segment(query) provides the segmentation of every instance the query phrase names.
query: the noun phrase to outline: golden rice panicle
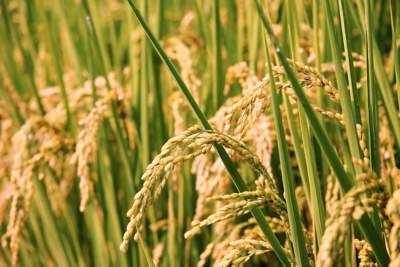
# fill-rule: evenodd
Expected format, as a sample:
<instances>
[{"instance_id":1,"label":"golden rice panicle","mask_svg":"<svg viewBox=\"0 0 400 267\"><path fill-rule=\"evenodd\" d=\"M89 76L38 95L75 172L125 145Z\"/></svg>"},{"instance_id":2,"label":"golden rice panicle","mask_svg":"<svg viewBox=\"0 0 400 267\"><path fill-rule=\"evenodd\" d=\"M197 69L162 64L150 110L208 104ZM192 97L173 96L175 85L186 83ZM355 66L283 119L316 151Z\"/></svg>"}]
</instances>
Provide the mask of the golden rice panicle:
<instances>
[{"instance_id":1,"label":"golden rice panicle","mask_svg":"<svg viewBox=\"0 0 400 267\"><path fill-rule=\"evenodd\" d=\"M368 166L370 161L369 158L369 153L368 148L366 144L366 136L363 130L363 128L361 124L357 124L356 126L358 138L359 139L359 143L360 147L363 152L364 157L364 161L367 165Z\"/></svg>"},{"instance_id":2,"label":"golden rice panicle","mask_svg":"<svg viewBox=\"0 0 400 267\"><path fill-rule=\"evenodd\" d=\"M33 173L33 168L35 167L35 163L29 164L24 168L21 167L29 161L29 151L31 139L32 139L33 121L28 120L21 128L18 132L14 134L12 140L15 153L13 159L13 163L11 175L11 186L9 194L12 198L11 206L9 214L9 221L6 232L1 238L3 248L8 244L6 239L10 237L10 246L12 257L12 264L17 264L19 249L19 240L20 242L19 234L24 226L24 222L27 217L33 192L33 188L31 180L30 180Z\"/></svg>"},{"instance_id":3,"label":"golden rice panicle","mask_svg":"<svg viewBox=\"0 0 400 267\"><path fill-rule=\"evenodd\" d=\"M237 267L246 262L254 255L260 255L270 251L272 251L272 246L267 242L261 240L247 239L242 240L238 240L230 242L230 245L233 249L229 253L225 255L221 262L216 266L221 267L233 266Z\"/></svg>"},{"instance_id":4,"label":"golden rice panicle","mask_svg":"<svg viewBox=\"0 0 400 267\"><path fill-rule=\"evenodd\" d=\"M77 174L80 178L79 186L81 193L80 211L83 212L89 199L90 177L90 170L89 163L93 156L97 150L97 136L99 124L103 121L106 111L113 100L117 100L117 95L115 90L112 90L102 99L96 102L96 106L92 109L87 117L79 121L79 124L84 127L79 134L76 146L75 151L70 160L70 164L78 164L77 170ZM103 82L98 78L96 80L97 86L101 87L100 83L105 83L105 78Z\"/></svg>"},{"instance_id":5,"label":"golden rice panicle","mask_svg":"<svg viewBox=\"0 0 400 267\"><path fill-rule=\"evenodd\" d=\"M331 170L331 172L327 177L327 188L325 197L326 209L327 215L328 213L331 218L333 212L332 208L334 204L339 198L340 194L340 185L335 176L333 172Z\"/></svg>"},{"instance_id":6,"label":"golden rice panicle","mask_svg":"<svg viewBox=\"0 0 400 267\"><path fill-rule=\"evenodd\" d=\"M242 97L237 96L236 97L228 98L222 106L218 109L213 117L209 119L209 122L215 125L216 129L218 129L218 131L223 131L220 129L225 129L225 118L229 112L229 111L234 104L238 102L241 98ZM231 120L233 119L232 117Z\"/></svg>"},{"instance_id":7,"label":"golden rice panicle","mask_svg":"<svg viewBox=\"0 0 400 267\"><path fill-rule=\"evenodd\" d=\"M243 200L241 201L235 202L227 205L219 209L216 214L212 214L206 219L202 221L194 221L190 224L193 228L189 231L185 233L185 238L191 238L200 231L201 227L207 226L224 220L243 215L249 213L253 209L259 208L263 207L267 205L266 201L258 200ZM243 192L241 196L252 196L258 194L255 192Z\"/></svg>"},{"instance_id":8,"label":"golden rice panicle","mask_svg":"<svg viewBox=\"0 0 400 267\"><path fill-rule=\"evenodd\" d=\"M229 189L232 182L227 171L223 171L226 169L222 166L222 161L219 159L218 161L221 165L218 169L217 178L218 176L218 194L223 195L227 194ZM233 220L223 220L225 221L217 222L215 229L215 233L219 236L223 235L224 231L228 226L228 224L234 223L231 221ZM222 207L227 204L227 203L223 201L218 201L220 202L217 202L215 207L216 209L220 209Z\"/></svg>"},{"instance_id":9,"label":"golden rice panicle","mask_svg":"<svg viewBox=\"0 0 400 267\"><path fill-rule=\"evenodd\" d=\"M330 98L335 102L339 102L339 95L335 88L333 87L332 83L322 76L316 69L306 66L302 63L296 62L298 73L300 85L305 88L313 88L317 86L326 88L324 90L330 94ZM317 112L329 118L334 118L338 120L343 125L345 126L344 115L340 113L324 110L316 105L312 104L313 109ZM285 83L279 82L275 82L275 86L277 87L278 91L282 89L289 97L292 101L297 102L297 97L294 91L290 82ZM273 72L274 77L279 76L286 73L283 67L271 65ZM308 76L301 71L307 71ZM293 62L290 60L288 60L292 65L293 67Z\"/></svg>"},{"instance_id":10,"label":"golden rice panicle","mask_svg":"<svg viewBox=\"0 0 400 267\"><path fill-rule=\"evenodd\" d=\"M10 194L11 192L11 188L12 186L10 182L6 180L3 180L3 181L0 188L0 227L1 227L4 221L7 211L8 201L11 196Z\"/></svg>"},{"instance_id":11,"label":"golden rice panicle","mask_svg":"<svg viewBox=\"0 0 400 267\"><path fill-rule=\"evenodd\" d=\"M179 135L172 138L163 146L159 155L155 157L152 163L147 167L147 171L143 174L141 179L145 181L141 190L135 195L133 204L131 209L127 212L127 216L130 217L130 221L127 226L126 231L123 237L123 241L120 246L121 251L126 252L128 248L129 240L132 235L135 228L140 232L142 231L143 227L142 223L144 215L145 209L157 200L171 172L177 164L190 160L200 155L208 152L211 148L209 144L210 141L206 135L203 140L199 140L195 142L197 137L204 131L200 127L196 125L183 132ZM171 154L175 148L179 147L183 150L190 145L200 146L200 148L193 153L186 156L176 155L178 156L171 156ZM153 194L154 188L157 182L160 183ZM138 240L138 235L135 233L135 240ZM165 171L165 173L162 179L160 180L161 176Z\"/></svg>"},{"instance_id":12,"label":"golden rice panicle","mask_svg":"<svg viewBox=\"0 0 400 267\"><path fill-rule=\"evenodd\" d=\"M194 63L193 64L191 53L189 49L180 39L176 37L171 37L166 42L167 46L165 47L165 51L170 58L178 61L179 65L181 69L181 75L183 80L188 87L189 90L198 104L199 101L199 89L201 85L201 81L196 77L193 67Z\"/></svg>"},{"instance_id":13,"label":"golden rice panicle","mask_svg":"<svg viewBox=\"0 0 400 267\"><path fill-rule=\"evenodd\" d=\"M286 59L292 67L295 63L297 72L302 73L303 79L300 79L300 83L307 84L307 86L315 86L323 88L328 95L330 99L334 102L340 103L340 97L337 89L334 87L332 82L327 79L316 69L312 67L307 66L300 62L294 62L290 59ZM273 66L272 69L274 75L278 75L285 74L283 67Z\"/></svg>"},{"instance_id":14,"label":"golden rice panicle","mask_svg":"<svg viewBox=\"0 0 400 267\"><path fill-rule=\"evenodd\" d=\"M230 251L231 247L229 244L230 242L240 238L240 234L241 234L243 228L249 225L249 223L245 222L244 223L234 224L235 223L229 224L228 224L223 233L219 242L216 243L215 246L214 250L212 254L212 258L215 259L215 265L217 265L229 251Z\"/></svg>"},{"instance_id":15,"label":"golden rice panicle","mask_svg":"<svg viewBox=\"0 0 400 267\"><path fill-rule=\"evenodd\" d=\"M153 262L155 266L159 266L160 261L164 251L164 244L162 243L158 243L160 244L157 244L153 251Z\"/></svg>"},{"instance_id":16,"label":"golden rice panicle","mask_svg":"<svg viewBox=\"0 0 400 267\"><path fill-rule=\"evenodd\" d=\"M16 132L12 138L12 142L14 153L12 160L10 197L12 195L12 200L9 218L9 222L6 233L1 238L3 245L7 244L6 238L10 238L10 245L13 263L17 264L19 243L19 234L23 227L28 217L33 193L33 185L32 180L35 169L39 168L45 164L49 164L50 168L55 168L60 165L55 161L59 160L55 155L60 151L71 151L72 147L73 141L64 130L65 124L64 120L65 112L55 109L47 113L45 117L32 117L26 120L25 124ZM54 124L49 118L51 117L56 123Z\"/></svg>"},{"instance_id":17,"label":"golden rice panicle","mask_svg":"<svg viewBox=\"0 0 400 267\"><path fill-rule=\"evenodd\" d=\"M247 122L248 120L251 125L255 120L260 117L263 112L271 105L271 96L267 96L263 90L265 85L269 83L269 79L267 75L264 79L251 89L249 91L244 97L230 108L225 118L225 127L223 132L227 134L229 133L233 116L237 110L242 110L242 114L237 123L237 127L235 130L235 139L239 141L242 139L245 129L246 120ZM261 106L255 110L254 116L252 116L253 111L255 107L255 102L259 99L263 100Z\"/></svg>"},{"instance_id":18,"label":"golden rice panicle","mask_svg":"<svg viewBox=\"0 0 400 267\"><path fill-rule=\"evenodd\" d=\"M228 95L235 80L239 78L239 85L240 83L242 87L245 87L245 79L249 74L249 69L247 63L243 61L243 62L236 63L235 65L229 67L226 74L225 80L224 95Z\"/></svg>"},{"instance_id":19,"label":"golden rice panicle","mask_svg":"<svg viewBox=\"0 0 400 267\"><path fill-rule=\"evenodd\" d=\"M213 250L215 243L212 242L207 245L205 250L200 254L200 259L198 263L197 262L197 267L203 267L205 264L207 259L211 254Z\"/></svg>"},{"instance_id":20,"label":"golden rice panicle","mask_svg":"<svg viewBox=\"0 0 400 267\"><path fill-rule=\"evenodd\" d=\"M358 257L360 260L359 266L364 266L373 267L378 266L370 244L363 240L354 239L354 244L357 249L358 251L359 249Z\"/></svg>"},{"instance_id":21,"label":"golden rice panicle","mask_svg":"<svg viewBox=\"0 0 400 267\"><path fill-rule=\"evenodd\" d=\"M226 205L222 207L214 214L202 221L193 221L192 224L193 229L185 233L185 238L189 238L199 232L202 227L209 225L228 219L243 215L249 213L253 209L265 206L270 206L281 215L282 220L286 222L285 226L288 226L288 221L285 203L270 189L265 189L263 185L258 181L256 181L257 186L257 190L231 194L222 196L214 196L207 199L207 202L221 201L225 201L239 198L254 197L257 199L253 200L248 199L235 202Z\"/></svg>"},{"instance_id":22,"label":"golden rice panicle","mask_svg":"<svg viewBox=\"0 0 400 267\"><path fill-rule=\"evenodd\" d=\"M13 124L11 118L8 113L3 107L2 103L0 101L0 157L2 160L2 164L0 164L0 180L7 176L10 171L11 166L12 162L11 163L12 153L12 144L10 141L14 132Z\"/></svg>"},{"instance_id":23,"label":"golden rice panicle","mask_svg":"<svg viewBox=\"0 0 400 267\"><path fill-rule=\"evenodd\" d=\"M215 134L217 137L216 142L221 145L232 150L235 155L237 160L241 159L245 161L245 163L265 179L266 183L264 184L274 192L277 192L276 186L274 181L269 175L266 169L262 163L261 163L260 159L256 154L252 153L250 149L241 141L239 141L232 137L228 135L220 133Z\"/></svg>"},{"instance_id":24,"label":"golden rice panicle","mask_svg":"<svg viewBox=\"0 0 400 267\"><path fill-rule=\"evenodd\" d=\"M317 266L332 266L340 256L343 250L343 244L346 237L350 230L350 224L355 220L360 220L365 213L373 213L373 205L382 208L379 204L385 195L377 194L372 194L371 198L365 198L361 199L362 205L360 205L359 198L367 192L382 192L384 189L384 185L382 179L378 180L375 173L371 171L366 172L356 176L356 180L365 182L365 184L361 184L353 188L347 193L342 201L337 201L332 204L332 210L331 217L326 222L326 228L321 243L320 249L317 258ZM363 160L353 158L353 162L360 165L366 171L369 169Z\"/></svg>"}]
</instances>

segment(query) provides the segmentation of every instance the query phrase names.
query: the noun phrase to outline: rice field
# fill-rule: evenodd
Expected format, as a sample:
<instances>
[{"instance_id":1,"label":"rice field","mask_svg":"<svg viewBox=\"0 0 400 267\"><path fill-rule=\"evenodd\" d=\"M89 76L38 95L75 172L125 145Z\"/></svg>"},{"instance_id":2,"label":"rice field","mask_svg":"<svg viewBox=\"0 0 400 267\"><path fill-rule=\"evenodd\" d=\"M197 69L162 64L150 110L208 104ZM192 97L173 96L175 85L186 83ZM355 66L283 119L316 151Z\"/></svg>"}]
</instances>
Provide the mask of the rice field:
<instances>
[{"instance_id":1,"label":"rice field","mask_svg":"<svg viewBox=\"0 0 400 267\"><path fill-rule=\"evenodd\" d=\"M400 267L400 74L400 3L395 0L55 0L1 0L0 8L0 266L151 266L214 266L219 267L280 266L341 266Z\"/></svg>"}]
</instances>

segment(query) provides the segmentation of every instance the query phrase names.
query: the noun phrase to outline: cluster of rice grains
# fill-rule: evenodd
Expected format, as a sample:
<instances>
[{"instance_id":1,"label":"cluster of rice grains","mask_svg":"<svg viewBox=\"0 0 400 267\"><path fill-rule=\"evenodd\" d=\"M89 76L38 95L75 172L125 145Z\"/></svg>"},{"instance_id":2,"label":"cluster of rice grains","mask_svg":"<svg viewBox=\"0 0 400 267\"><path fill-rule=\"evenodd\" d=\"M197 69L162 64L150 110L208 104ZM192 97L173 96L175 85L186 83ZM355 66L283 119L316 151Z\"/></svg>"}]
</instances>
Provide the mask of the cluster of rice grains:
<instances>
[{"instance_id":1,"label":"cluster of rice grains","mask_svg":"<svg viewBox=\"0 0 400 267\"><path fill-rule=\"evenodd\" d=\"M98 126L104 117L109 115L108 106L112 101L117 102L123 100L122 90L111 74L109 78L113 89L109 92L106 91L104 78L100 77L96 79L97 96L100 100L96 103L95 107L91 109L93 101L93 92L90 81L85 82L85 86L81 88L69 88L76 83L70 83L67 88L74 91L68 94L70 107L74 116L83 127L77 143L67 129L67 115L62 102L59 87L45 88L40 91L41 98L45 103L44 107L47 112L45 116L41 116L38 111L37 105L31 105L21 112L27 118L18 131L13 128L11 118L6 112L2 102L0 106L1 125L0 154L2 161L1 167L2 187L0 194L1 201L0 208L0 227L5 217L7 202L11 201L6 232L1 235L1 242L3 247L10 247L13 265L17 264L22 231L28 218L35 186L34 177L43 180L48 198L54 214L59 218L65 211L64 202L74 185L76 171L74 163L78 163L78 175L81 179L80 185L82 196L80 211L83 211L88 200L90 177L89 163L93 160L91 155L96 149L96 139ZM128 133L133 136L132 130ZM9 180L3 177L9 176ZM63 77L68 81L68 77Z\"/></svg>"},{"instance_id":2,"label":"cluster of rice grains","mask_svg":"<svg viewBox=\"0 0 400 267\"><path fill-rule=\"evenodd\" d=\"M359 220L366 213L372 213L375 207L379 210L379 214L383 222L384 232L387 238L392 225L392 223L385 211L390 195L385 190L384 179L377 179L377 175L373 172L363 160L354 158L353 162L363 168L364 173L356 175L356 181L360 183L352 189L341 199L336 198L334 202L330 201L331 205L329 212L330 216L326 222L326 228L325 232L317 259L317 266L331 266L343 256L343 247L346 236L350 233L351 222ZM376 266L374 265L359 265L362 266ZM374 192L369 196L366 193Z\"/></svg>"},{"instance_id":3,"label":"cluster of rice grains","mask_svg":"<svg viewBox=\"0 0 400 267\"><path fill-rule=\"evenodd\" d=\"M249 260L253 256L260 256L261 261L269 261L268 252L273 249L253 218L244 220L239 218L252 210L262 208L272 211L277 215L265 217L276 234L284 234L288 238L282 247L292 265L296 266L290 244L291 234L285 200L280 197L272 174L271 158L276 140L275 126L271 112L267 110L271 103L271 97L268 92L271 80L268 75L260 80L249 70L245 61L228 68L224 93L228 95L236 78L242 88L243 98L229 97L210 121L213 126L213 131L207 131L196 125L183 132L184 119L178 109L184 104L179 94L173 104L176 132L179 128L182 132L166 143L142 176L143 188L135 195L133 205L126 215L130 218L120 249L126 253L129 240L136 230L141 233L146 209L156 201L165 185L169 175L178 164L194 159L191 172L196 175L196 189L198 193L195 216L191 224L192 228L184 236L190 238L199 233L203 227L215 224L216 239L207 245L198 262L198 266L204 266L210 256L216 266L237 266ZM343 245L346 237L351 231L352 223L376 208L383 223L384 236L389 242L393 267L400 261L400 251L398 247L400 221L396 202L398 191L391 197L387 190L387 180L389 176L398 184L399 173L393 161L393 153L387 119L383 110L380 109L381 140L382 148L380 152L387 165L382 175L383 179L377 179L378 175L371 170L366 136L362 124L357 124L356 128L363 159L353 159L353 163L360 166L364 172L356 176L357 186L345 195L341 195L338 181L332 172L326 178L326 228L318 255L314 255L313 230L310 219L304 227L304 239L311 266L330 266L343 260ZM327 108L340 110L340 96L332 81L326 78L316 69L288 59L291 66L295 65L300 83L305 90L312 103L318 102L316 92L320 87L332 102ZM251 178L253 191L227 194L231 185L221 160L215 157L214 143L222 145L234 161L242 161L257 173L259 177ZM353 246L357 248L361 266L377 266L375 257L369 244L364 240L353 239ZM168 53L179 61L188 83L196 85L196 79L191 73L190 64L184 62L189 55L184 53L184 48L179 55L173 50ZM291 87L291 83L274 81L279 92L286 92L294 108L293 113L297 114L296 104L297 98ZM343 114L313 105L315 111L325 116L327 120L332 119L337 120L341 125L345 124ZM302 211L309 219L310 215L303 187L299 185L296 190ZM283 67L271 65L274 78L285 75ZM365 68L364 58L354 53L356 67ZM289 129L286 110L281 106L284 128ZM289 150L292 150L290 131L286 131ZM161 244L154 251L158 263ZM183 154L186 149L191 149L188 154ZM138 241L139 235L135 234L134 240ZM235 129L230 129L232 124L236 124ZM183 45L173 38L171 41ZM251 152L252 147L256 153Z\"/></svg>"},{"instance_id":4,"label":"cluster of rice grains","mask_svg":"<svg viewBox=\"0 0 400 267\"><path fill-rule=\"evenodd\" d=\"M45 117L35 116L28 119L18 132L15 133L12 138L12 165L9 170L11 175L6 199L11 199L11 207L9 213L9 220L6 233L3 234L1 238L3 247L7 246L7 238L10 238L10 246L13 264L17 264L20 234L28 217L34 189L33 184L33 177L36 170L39 170L38 179L44 179L49 198L51 201L53 210L56 214L60 211L58 197L54 192L54 182L51 177L60 173L64 168L68 168L63 161L64 157L69 157L73 149L73 141L64 129L65 123L65 113L55 109L54 112L49 112ZM52 123L50 117L58 121L58 123ZM64 156L60 156L60 151L66 151Z\"/></svg>"},{"instance_id":5,"label":"cluster of rice grains","mask_svg":"<svg viewBox=\"0 0 400 267\"><path fill-rule=\"evenodd\" d=\"M89 198L90 178L90 171L89 162L93 159L92 155L97 151L97 136L99 128L99 124L103 121L104 117L109 117L109 107L112 102L121 101L124 97L121 90L117 90L118 86L114 86L112 90L107 93L104 97L95 103L95 107L91 109L89 115L79 121L79 124L84 127L79 134L76 146L75 151L70 160L71 165L78 163L77 168L77 174L80 178L80 183L79 185L81 193L81 198L80 211L84 211ZM101 77L98 77L95 82L96 86L100 88L105 88L105 79Z\"/></svg>"}]
</instances>

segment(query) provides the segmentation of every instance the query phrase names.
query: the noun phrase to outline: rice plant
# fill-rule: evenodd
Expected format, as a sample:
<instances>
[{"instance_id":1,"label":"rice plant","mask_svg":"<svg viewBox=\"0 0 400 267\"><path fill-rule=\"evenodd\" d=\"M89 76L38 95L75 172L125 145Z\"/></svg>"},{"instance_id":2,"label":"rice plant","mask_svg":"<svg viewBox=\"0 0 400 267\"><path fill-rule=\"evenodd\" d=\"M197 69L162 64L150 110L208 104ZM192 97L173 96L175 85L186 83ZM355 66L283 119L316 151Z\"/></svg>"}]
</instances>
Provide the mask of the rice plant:
<instances>
[{"instance_id":1,"label":"rice plant","mask_svg":"<svg viewBox=\"0 0 400 267\"><path fill-rule=\"evenodd\" d=\"M400 89L400 61L398 48L400 43L400 4L394 0L190 0L78 0L2 0L0 7L0 266L351 266L400 266Z\"/></svg>"}]
</instances>

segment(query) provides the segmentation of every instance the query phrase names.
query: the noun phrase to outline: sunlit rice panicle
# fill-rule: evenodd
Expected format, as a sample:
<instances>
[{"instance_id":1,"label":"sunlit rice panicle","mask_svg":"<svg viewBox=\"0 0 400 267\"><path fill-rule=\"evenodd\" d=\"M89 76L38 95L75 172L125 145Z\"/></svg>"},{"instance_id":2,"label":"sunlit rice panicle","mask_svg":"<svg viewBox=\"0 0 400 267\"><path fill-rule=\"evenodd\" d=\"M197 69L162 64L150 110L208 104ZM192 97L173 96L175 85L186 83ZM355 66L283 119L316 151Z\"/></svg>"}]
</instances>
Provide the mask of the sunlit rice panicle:
<instances>
[{"instance_id":1,"label":"sunlit rice panicle","mask_svg":"<svg viewBox=\"0 0 400 267\"><path fill-rule=\"evenodd\" d=\"M113 90L108 93L105 98L96 102L96 107L92 108L89 114L86 118L79 121L79 124L84 127L79 134L79 136L75 151L70 160L71 164L75 164L78 163L77 173L81 180L79 185L81 193L80 212L84 211L89 198L90 178L90 170L89 163L92 159L92 155L94 155L97 150L97 136L99 124L103 121L106 112L111 102L118 99L115 91Z\"/></svg>"},{"instance_id":2,"label":"sunlit rice panicle","mask_svg":"<svg viewBox=\"0 0 400 267\"><path fill-rule=\"evenodd\" d=\"M229 109L225 119L224 133L228 134L230 130L232 120L234 113L238 110L242 110L242 114L237 123L234 134L235 134L235 139L239 141L241 140L244 134L246 127L246 121L250 124L254 123L264 112L271 104L271 96L266 94L264 88L270 81L267 75L263 80L247 92L247 93L240 101L235 104ZM255 110L255 102L259 99L263 100L261 106Z\"/></svg>"},{"instance_id":3,"label":"sunlit rice panicle","mask_svg":"<svg viewBox=\"0 0 400 267\"><path fill-rule=\"evenodd\" d=\"M257 255L263 254L269 251L272 251L272 246L267 242L263 240L247 239L241 239L243 240L238 240L230 242L230 246L233 248L224 257L216 266L220 267L235 266L240 266L240 264L247 262L252 256ZM283 249L289 260L291 258L289 250Z\"/></svg>"},{"instance_id":4,"label":"sunlit rice panicle","mask_svg":"<svg viewBox=\"0 0 400 267\"><path fill-rule=\"evenodd\" d=\"M241 97L237 96L235 97L234 97L226 99L225 103L216 111L214 116L209 119L210 122L220 131L225 128L225 118L227 115L230 109L233 105L239 101L240 101Z\"/></svg>"},{"instance_id":5,"label":"sunlit rice panicle","mask_svg":"<svg viewBox=\"0 0 400 267\"><path fill-rule=\"evenodd\" d=\"M7 111L0 105L0 158L2 159L2 163L0 165L0 180L7 176L7 173L10 172L10 168L12 163L11 161L12 157L12 145L10 141L12 137L14 130L13 124L11 119Z\"/></svg>"},{"instance_id":6,"label":"sunlit rice panicle","mask_svg":"<svg viewBox=\"0 0 400 267\"><path fill-rule=\"evenodd\" d=\"M188 87L196 102L199 102L199 87L201 86L201 82L196 76L193 68L193 64L191 54L189 49L180 39L176 37L171 37L166 42L166 46L165 50L168 56L172 59L177 60L180 66L181 70L181 75L183 80Z\"/></svg>"},{"instance_id":7,"label":"sunlit rice panicle","mask_svg":"<svg viewBox=\"0 0 400 267\"><path fill-rule=\"evenodd\" d=\"M185 238L189 238L191 237L200 231L200 228L209 225L234 217L243 215L250 212L253 208L254 209L263 207L267 205L267 200L263 201L256 200L250 201L252 200L241 200L243 201L236 202L225 206L219 209L216 214L211 215L206 219L202 221L193 221L191 224L193 228L189 231L185 233ZM240 196L257 196L256 193L250 192L240 193ZM226 200L225 198L221 200Z\"/></svg>"},{"instance_id":8,"label":"sunlit rice panicle","mask_svg":"<svg viewBox=\"0 0 400 267\"><path fill-rule=\"evenodd\" d=\"M192 223L193 229L185 234L185 238L191 237L199 231L201 227L234 217L243 215L249 212L255 208L259 208L263 206L271 206L281 217L284 222L285 228L286 226L288 230L288 219L286 209L286 205L279 197L276 193L270 189L265 189L262 183L256 180L257 190L255 191L250 191L239 193L235 193L222 196L215 196L207 198L207 202L224 201L236 199L246 197L253 197L257 200L243 200L231 203L221 208L214 214L210 216L206 219L202 221L193 221Z\"/></svg>"},{"instance_id":9,"label":"sunlit rice panicle","mask_svg":"<svg viewBox=\"0 0 400 267\"><path fill-rule=\"evenodd\" d=\"M164 251L164 244L161 243L157 245L156 246L153 251L153 261L155 266L159 266L160 261Z\"/></svg>"},{"instance_id":10,"label":"sunlit rice panicle","mask_svg":"<svg viewBox=\"0 0 400 267\"><path fill-rule=\"evenodd\" d=\"M316 69L303 64L304 63L296 62L294 63L291 59L287 59L290 65L296 64L296 68L297 72L302 73L303 79L300 79L300 83L304 86L315 86L323 88L328 95L330 99L334 102L340 103L340 97L338 92L331 81L327 79ZM281 75L286 73L283 67L279 66L272 66L273 74L275 75Z\"/></svg>"},{"instance_id":11,"label":"sunlit rice panicle","mask_svg":"<svg viewBox=\"0 0 400 267\"><path fill-rule=\"evenodd\" d=\"M266 219L271 228L274 233L285 233L285 229L284 222L280 219L276 217L272 217L266 216ZM249 224L255 225L253 226L255 227L245 229L244 232L245 236L259 236L262 232L260 228L254 218L253 217L248 220Z\"/></svg>"},{"instance_id":12,"label":"sunlit rice panicle","mask_svg":"<svg viewBox=\"0 0 400 267\"><path fill-rule=\"evenodd\" d=\"M229 244L232 241L239 239L243 229L248 226L251 225L247 222L242 222L244 223L234 224L228 224L224 232L221 236L220 242L216 243L213 251L211 256L214 260L215 258L215 264L218 264L229 251L230 251L231 247Z\"/></svg>"},{"instance_id":13,"label":"sunlit rice panicle","mask_svg":"<svg viewBox=\"0 0 400 267\"><path fill-rule=\"evenodd\" d=\"M203 132L199 126L193 126L179 135L172 138L163 146L160 153L147 168L147 170L143 175L141 179L145 181L142 188L135 196L132 208L128 211L127 216L130 217L130 222L124 235L120 250L126 252L128 247L129 240L135 228L142 232L142 222L145 209L155 201L157 200L171 172L177 164L187 161L207 152L212 147L206 144L210 141L206 137L202 140L202 144L196 143L201 146L205 144L206 146L195 152L186 156L178 155L174 157L171 154L175 148L185 149L188 145L195 144L196 138L198 136ZM159 184L153 195L154 187L158 181ZM161 174L165 171L164 177L160 180ZM135 235L135 240L137 240L137 235Z\"/></svg>"},{"instance_id":14,"label":"sunlit rice panicle","mask_svg":"<svg viewBox=\"0 0 400 267\"><path fill-rule=\"evenodd\" d=\"M367 165L368 166L370 162L369 157L369 153L368 148L366 144L366 137L363 131L363 126L362 128L361 124L357 124L356 126L358 138L359 140L360 147L363 153L364 157L364 161Z\"/></svg>"},{"instance_id":15,"label":"sunlit rice panicle","mask_svg":"<svg viewBox=\"0 0 400 267\"><path fill-rule=\"evenodd\" d=\"M389 167L389 166L396 167L396 165L394 161L395 157L395 146L393 137L390 131L390 127L388 119L386 113L385 109L380 101L378 101L378 110L379 132L379 151L381 159L385 162L385 165ZM385 175L385 168L382 168L382 177L386 176Z\"/></svg>"},{"instance_id":16,"label":"sunlit rice panicle","mask_svg":"<svg viewBox=\"0 0 400 267\"><path fill-rule=\"evenodd\" d=\"M9 189L9 194L12 198L11 207L9 215L9 222L6 233L1 237L3 245L7 244L6 238L10 238L10 246L12 254L12 260L15 265L17 263L20 237L19 234L23 227L28 217L33 193L33 185L32 178L36 169L46 163L61 149L70 150L73 141L66 136L62 129L62 120L60 120L61 125L53 125L49 123L47 117L35 117L28 119L18 132L13 135L12 142L14 151L11 175L11 185ZM31 148L37 144L38 148L35 153L31 156ZM58 114L56 109L55 114L47 114L54 117L63 116L63 113Z\"/></svg>"},{"instance_id":17,"label":"sunlit rice panicle","mask_svg":"<svg viewBox=\"0 0 400 267\"><path fill-rule=\"evenodd\" d=\"M360 263L359 266L364 266L373 267L378 266L370 244L363 240L354 239L354 244L357 249L359 252L358 258L360 259Z\"/></svg>"},{"instance_id":18,"label":"sunlit rice panicle","mask_svg":"<svg viewBox=\"0 0 400 267\"><path fill-rule=\"evenodd\" d=\"M11 190L11 185L9 181L3 181L3 182L0 188L0 227L1 227L4 221L5 216L7 211L7 207L8 201L11 196L10 194Z\"/></svg>"},{"instance_id":19,"label":"sunlit rice panicle","mask_svg":"<svg viewBox=\"0 0 400 267\"><path fill-rule=\"evenodd\" d=\"M328 213L331 217L332 216L333 209L332 211L332 205L338 200L340 191L340 186L333 172L331 172L327 177L327 189L325 197L326 209L327 215Z\"/></svg>"},{"instance_id":20,"label":"sunlit rice panicle","mask_svg":"<svg viewBox=\"0 0 400 267\"><path fill-rule=\"evenodd\" d=\"M249 69L246 62L241 62L229 67L226 74L225 80L224 95L228 95L235 80L239 78L239 84L243 85L245 83L245 79L248 75L249 73Z\"/></svg>"},{"instance_id":21,"label":"sunlit rice panicle","mask_svg":"<svg viewBox=\"0 0 400 267\"><path fill-rule=\"evenodd\" d=\"M211 148L214 142L231 149L252 168L257 172L265 177L265 185L272 192L276 192L276 188L274 182L269 176L265 168L260 162L259 158L255 155L241 142L237 141L231 137L223 134L219 132L205 131L198 126L193 126L184 132L168 141L162 148L160 153L147 168L147 171L142 175L142 180L145 180L143 187L135 196L132 208L128 211L127 216L131 218L124 236L124 240L119 248L123 251L127 251L129 240L135 228L141 231L143 227L142 222L145 209L155 201L159 197L169 175L176 165L207 153ZM180 148L182 152L186 147L194 149L194 152L186 156L178 154L172 157L171 154L175 148ZM247 212L254 207L263 204L256 201L249 204L244 204L244 212ZM153 195L154 186L158 181L159 184ZM165 170L165 174L160 181L161 175ZM135 235L135 240L138 238Z\"/></svg>"},{"instance_id":22,"label":"sunlit rice panicle","mask_svg":"<svg viewBox=\"0 0 400 267\"><path fill-rule=\"evenodd\" d=\"M205 264L207 259L211 254L215 245L215 243L209 243L206 247L206 248L200 255L200 259L198 263L197 262L197 267L203 267Z\"/></svg>"}]
</instances>

